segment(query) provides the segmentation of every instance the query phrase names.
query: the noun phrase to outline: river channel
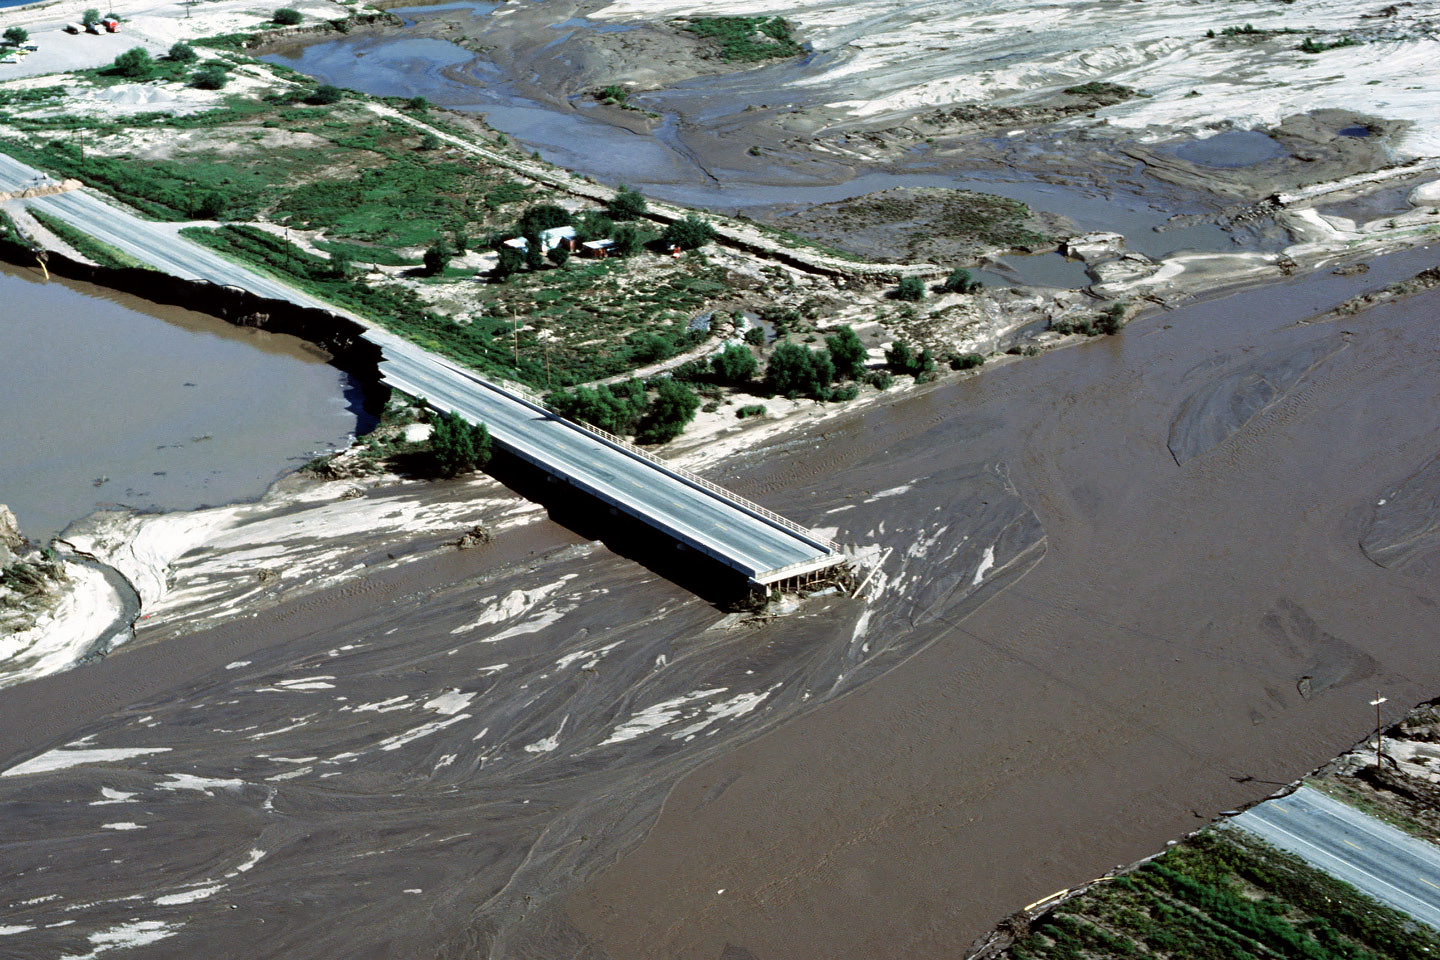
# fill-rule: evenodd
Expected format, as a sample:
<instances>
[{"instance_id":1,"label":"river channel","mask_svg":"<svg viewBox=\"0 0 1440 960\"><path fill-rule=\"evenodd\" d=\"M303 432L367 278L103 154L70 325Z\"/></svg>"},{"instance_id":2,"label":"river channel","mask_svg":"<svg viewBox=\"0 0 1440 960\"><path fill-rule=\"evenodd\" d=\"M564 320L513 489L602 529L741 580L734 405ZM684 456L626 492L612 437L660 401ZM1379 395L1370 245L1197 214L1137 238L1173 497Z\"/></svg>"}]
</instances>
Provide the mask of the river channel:
<instances>
[{"instance_id":1,"label":"river channel","mask_svg":"<svg viewBox=\"0 0 1440 960\"><path fill-rule=\"evenodd\" d=\"M355 432L369 426L357 386L297 338L236 327L205 314L155 304L87 284L41 279L37 271L0 266L0 500L16 512L22 531L37 541L53 537L72 521L102 506L122 505L143 510L185 509L257 497L278 477L320 453L346 445Z\"/></svg>"}]
</instances>

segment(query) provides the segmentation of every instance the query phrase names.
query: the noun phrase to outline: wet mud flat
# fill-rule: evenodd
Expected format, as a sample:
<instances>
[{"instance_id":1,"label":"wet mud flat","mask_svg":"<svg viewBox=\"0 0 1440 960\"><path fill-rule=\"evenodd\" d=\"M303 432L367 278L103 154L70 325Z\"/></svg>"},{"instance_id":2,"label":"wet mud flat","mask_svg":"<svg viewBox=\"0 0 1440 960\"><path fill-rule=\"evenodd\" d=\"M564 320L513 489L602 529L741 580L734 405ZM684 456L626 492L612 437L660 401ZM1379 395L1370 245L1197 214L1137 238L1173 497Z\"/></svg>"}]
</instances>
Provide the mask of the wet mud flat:
<instances>
[{"instance_id":1,"label":"wet mud flat","mask_svg":"<svg viewBox=\"0 0 1440 960\"><path fill-rule=\"evenodd\" d=\"M265 58L324 80L379 95L422 96L457 111L473 113L553 163L608 183L627 182L660 199L753 218L870 257L968 258L976 241L949 243L930 228L955 204L945 191L988 193L1027 204L1052 228L1042 238L1106 230L1124 232L1132 249L1152 257L1183 250L1274 249L1286 240L1285 232L1247 208L1285 185L1372 168L1388 159L1387 138L1396 125L1352 115L1288 120L1278 140L1254 131L1275 152L1254 153L1226 143L1245 132L1199 140L1182 133L1153 148L1128 131L1082 116L1085 125L1057 123L1042 111L1021 121L952 130L929 110L901 110L879 117L850 117L833 103L841 94L819 82L840 63L838 51L740 69L695 57L694 44L670 23L587 20L593 4L517 4L498 9L487 3L396 7L406 26L313 43L275 46ZM608 82L635 88L625 107L603 105L592 94ZM850 200L894 190L913 192L902 205ZM1007 247L1013 231L979 232L981 245ZM1370 122L1376 136L1359 139L1337 131ZM1174 154L1187 146L1200 151L1197 161Z\"/></svg>"},{"instance_id":2,"label":"wet mud flat","mask_svg":"<svg viewBox=\"0 0 1440 960\"><path fill-rule=\"evenodd\" d=\"M81 669L0 691L0 871L7 956L46 957L131 941L136 956L308 955L826 957L953 953L1015 907L1140 854L1349 745L1370 721L1362 703L1378 682L1400 702L1422 699L1440 680L1427 644L1437 625L1427 554L1384 548L1426 537L1424 511L1376 503L1420 504L1440 442L1433 418L1437 338L1434 290L1330 323L1299 323L1358 293L1433 266L1433 251L1375 260L1366 276L1322 275L1136 321L1121 335L935 387L721 463L711 477L860 548L879 568L861 598L822 596L775 620L738 617L545 520L489 543L355 576L340 586L186 635L175 631ZM1194 454L1178 464L1171 445L1190 437Z\"/></svg>"}]
</instances>

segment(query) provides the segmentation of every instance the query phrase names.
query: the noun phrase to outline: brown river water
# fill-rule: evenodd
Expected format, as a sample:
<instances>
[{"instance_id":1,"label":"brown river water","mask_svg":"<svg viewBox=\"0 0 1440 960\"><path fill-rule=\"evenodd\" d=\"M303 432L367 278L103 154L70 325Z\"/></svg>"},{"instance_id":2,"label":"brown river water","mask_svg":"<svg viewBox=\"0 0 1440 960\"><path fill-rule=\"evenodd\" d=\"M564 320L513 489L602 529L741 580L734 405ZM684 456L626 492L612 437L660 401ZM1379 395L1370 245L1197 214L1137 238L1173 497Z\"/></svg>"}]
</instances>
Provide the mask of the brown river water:
<instances>
[{"instance_id":1,"label":"brown river water","mask_svg":"<svg viewBox=\"0 0 1440 960\"><path fill-rule=\"evenodd\" d=\"M0 265L0 501L15 510L23 533L43 541L100 505L120 504L141 509L174 510L258 497L276 478L319 453L347 444L354 432L368 424L353 382L298 338L238 328L212 316L151 303L91 285L60 280L44 282L37 271Z\"/></svg>"},{"instance_id":2,"label":"brown river water","mask_svg":"<svg viewBox=\"0 0 1440 960\"><path fill-rule=\"evenodd\" d=\"M0 953L20 959L86 954L104 943L133 943L127 956L816 958L955 955L1004 914L1157 848L1226 809L1264 795L1365 735L1377 687L1400 709L1438 690L1439 542L1432 519L1440 451L1440 292L1329 323L1301 322L1349 297L1435 265L1440 251L1418 250L1375 261L1368 276L1317 275L1139 319L1119 334L899 397L720 464L712 477L845 541L891 551L863 599L816 597L788 616L740 626L669 580L547 522L499 536L488 548L440 554L187 637L125 647L101 662L0 692Z\"/></svg>"}]
</instances>

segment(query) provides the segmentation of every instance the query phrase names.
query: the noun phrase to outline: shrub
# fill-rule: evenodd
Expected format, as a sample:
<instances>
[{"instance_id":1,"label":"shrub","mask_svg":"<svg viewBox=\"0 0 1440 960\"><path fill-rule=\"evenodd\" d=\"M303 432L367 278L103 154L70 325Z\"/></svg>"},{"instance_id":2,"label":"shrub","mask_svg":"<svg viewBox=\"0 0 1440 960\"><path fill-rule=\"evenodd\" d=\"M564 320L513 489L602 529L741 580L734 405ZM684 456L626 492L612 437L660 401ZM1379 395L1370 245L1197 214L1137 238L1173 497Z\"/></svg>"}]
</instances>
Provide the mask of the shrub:
<instances>
[{"instance_id":1,"label":"shrub","mask_svg":"<svg viewBox=\"0 0 1440 960\"><path fill-rule=\"evenodd\" d=\"M451 254L448 248L442 243L437 241L429 246L425 251L423 257L424 269L427 275L437 276L443 273L451 258Z\"/></svg>"},{"instance_id":2,"label":"shrub","mask_svg":"<svg viewBox=\"0 0 1440 960\"><path fill-rule=\"evenodd\" d=\"M736 384L747 383L753 379L758 369L758 363L754 355L748 347L733 343L726 346L724 350L711 360L711 366L716 377L725 383Z\"/></svg>"},{"instance_id":3,"label":"shrub","mask_svg":"<svg viewBox=\"0 0 1440 960\"><path fill-rule=\"evenodd\" d=\"M928 348L921 349L918 353L908 345L901 341L896 341L885 352L886 363L891 370L897 373L919 376L930 373L934 368L934 359Z\"/></svg>"},{"instance_id":4,"label":"shrub","mask_svg":"<svg viewBox=\"0 0 1440 960\"><path fill-rule=\"evenodd\" d=\"M419 112L425 112L430 108L431 104L424 96L415 96L410 98L406 102L406 108L412 111Z\"/></svg>"},{"instance_id":5,"label":"shrub","mask_svg":"<svg viewBox=\"0 0 1440 960\"><path fill-rule=\"evenodd\" d=\"M979 290L983 287L982 283L973 279L966 268L955 268L944 281L942 288L946 293L970 294Z\"/></svg>"},{"instance_id":6,"label":"shrub","mask_svg":"<svg viewBox=\"0 0 1440 960\"><path fill-rule=\"evenodd\" d=\"M749 344L756 346L764 345L765 337L764 327L756 326L746 330L744 334L744 340Z\"/></svg>"},{"instance_id":7,"label":"shrub","mask_svg":"<svg viewBox=\"0 0 1440 960\"><path fill-rule=\"evenodd\" d=\"M26 42L29 38L29 32L25 28L17 26L10 26L4 32L3 37L6 42L17 46Z\"/></svg>"},{"instance_id":8,"label":"shrub","mask_svg":"<svg viewBox=\"0 0 1440 960\"><path fill-rule=\"evenodd\" d=\"M837 376L844 378L857 378L863 373L867 353L860 339L851 326L841 326L836 333L826 336L825 343L834 364Z\"/></svg>"},{"instance_id":9,"label":"shrub","mask_svg":"<svg viewBox=\"0 0 1440 960\"><path fill-rule=\"evenodd\" d=\"M605 104L624 105L628 97L628 91L623 87L617 84L611 84L598 89L594 93L595 98Z\"/></svg>"},{"instance_id":10,"label":"shrub","mask_svg":"<svg viewBox=\"0 0 1440 960\"><path fill-rule=\"evenodd\" d=\"M616 193L606 204L606 212L614 221L626 221L639 219L646 213L648 206L644 196L622 183Z\"/></svg>"},{"instance_id":11,"label":"shrub","mask_svg":"<svg viewBox=\"0 0 1440 960\"><path fill-rule=\"evenodd\" d=\"M229 200L226 195L218 191L208 191L197 197L191 212L196 219L215 220L223 219L229 207Z\"/></svg>"},{"instance_id":12,"label":"shrub","mask_svg":"<svg viewBox=\"0 0 1440 960\"><path fill-rule=\"evenodd\" d=\"M893 375L887 370L870 371L865 378L865 382L873 386L878 390L883 392L891 387L893 383Z\"/></svg>"},{"instance_id":13,"label":"shrub","mask_svg":"<svg viewBox=\"0 0 1440 960\"><path fill-rule=\"evenodd\" d=\"M524 252L524 259L527 268L532 271L538 271L542 269L546 261L542 248L543 245L537 235L527 235L527 246Z\"/></svg>"},{"instance_id":14,"label":"shrub","mask_svg":"<svg viewBox=\"0 0 1440 960\"><path fill-rule=\"evenodd\" d=\"M339 102L343 97L343 90L339 87L329 84L321 84L306 98L306 102L315 105L331 105Z\"/></svg>"},{"instance_id":15,"label":"shrub","mask_svg":"<svg viewBox=\"0 0 1440 960\"><path fill-rule=\"evenodd\" d=\"M765 386L770 393L791 396L805 395L817 398L821 398L834 378L834 365L827 351L814 351L798 344L782 343L776 347L770 358L765 375Z\"/></svg>"},{"instance_id":16,"label":"shrub","mask_svg":"<svg viewBox=\"0 0 1440 960\"><path fill-rule=\"evenodd\" d=\"M197 55L194 50L189 44L182 41L178 41L172 45L168 52L168 57L171 61L180 62L191 62L197 59Z\"/></svg>"},{"instance_id":17,"label":"shrub","mask_svg":"<svg viewBox=\"0 0 1440 960\"><path fill-rule=\"evenodd\" d=\"M631 360L642 365L656 362L666 359L674 353L674 348L668 341L654 333L647 331L638 331L626 338Z\"/></svg>"},{"instance_id":18,"label":"shrub","mask_svg":"<svg viewBox=\"0 0 1440 960\"><path fill-rule=\"evenodd\" d=\"M154 60L145 48L136 46L117 56L113 64L114 70L124 76L135 78L149 76L154 67Z\"/></svg>"},{"instance_id":19,"label":"shrub","mask_svg":"<svg viewBox=\"0 0 1440 960\"><path fill-rule=\"evenodd\" d=\"M557 245L550 250L547 255L549 260L558 267L564 267L571 255L568 249L562 245Z\"/></svg>"},{"instance_id":20,"label":"shrub","mask_svg":"<svg viewBox=\"0 0 1440 960\"><path fill-rule=\"evenodd\" d=\"M972 352L954 355L950 358L949 365L952 370L963 370L975 368L984 364L985 360L984 356L978 353Z\"/></svg>"},{"instance_id":21,"label":"shrub","mask_svg":"<svg viewBox=\"0 0 1440 960\"><path fill-rule=\"evenodd\" d=\"M443 141L435 134L431 132L426 132L422 137L418 148L424 151L432 151L440 149L443 145Z\"/></svg>"},{"instance_id":22,"label":"shrub","mask_svg":"<svg viewBox=\"0 0 1440 960\"><path fill-rule=\"evenodd\" d=\"M858 396L859 388L858 384L851 383L841 387L835 387L830 390L825 398L829 402L847 402L854 399Z\"/></svg>"},{"instance_id":23,"label":"shrub","mask_svg":"<svg viewBox=\"0 0 1440 960\"><path fill-rule=\"evenodd\" d=\"M444 476L453 476L476 469L489 461L491 453L491 441L485 424L471 424L456 415L439 415L433 422L433 431L431 437L431 455L437 472Z\"/></svg>"},{"instance_id":24,"label":"shrub","mask_svg":"<svg viewBox=\"0 0 1440 960\"><path fill-rule=\"evenodd\" d=\"M667 442L680 435L686 425L692 421L701 403L700 398L685 385L672 379L667 378L658 382L656 393L640 423L637 438L640 442L655 444Z\"/></svg>"},{"instance_id":25,"label":"shrub","mask_svg":"<svg viewBox=\"0 0 1440 960\"><path fill-rule=\"evenodd\" d=\"M736 411L737 418L742 419L749 417L764 416L767 412L767 408L762 404L751 404L742 406Z\"/></svg>"},{"instance_id":26,"label":"shrub","mask_svg":"<svg viewBox=\"0 0 1440 960\"><path fill-rule=\"evenodd\" d=\"M291 26L300 24L303 18L300 12L293 8L280 8L274 11L272 19L275 24Z\"/></svg>"},{"instance_id":27,"label":"shrub","mask_svg":"<svg viewBox=\"0 0 1440 960\"><path fill-rule=\"evenodd\" d=\"M895 298L910 302L917 302L923 299L925 295L925 284L919 277L908 276L901 279L894 293Z\"/></svg>"},{"instance_id":28,"label":"shrub","mask_svg":"<svg viewBox=\"0 0 1440 960\"><path fill-rule=\"evenodd\" d=\"M684 250L698 249L714 239L716 235L713 227L706 221L690 213L683 219L669 224L662 233L661 242L668 247L672 245Z\"/></svg>"},{"instance_id":29,"label":"shrub","mask_svg":"<svg viewBox=\"0 0 1440 960\"><path fill-rule=\"evenodd\" d=\"M211 62L202 67L194 73L191 79L191 85L199 89L215 90L222 89L228 81L228 74L223 64L216 62Z\"/></svg>"},{"instance_id":30,"label":"shrub","mask_svg":"<svg viewBox=\"0 0 1440 960\"><path fill-rule=\"evenodd\" d=\"M1125 306L1121 301L1112 304L1097 318L1096 327L1101 334L1112 335L1116 334L1124 324Z\"/></svg>"}]
</instances>

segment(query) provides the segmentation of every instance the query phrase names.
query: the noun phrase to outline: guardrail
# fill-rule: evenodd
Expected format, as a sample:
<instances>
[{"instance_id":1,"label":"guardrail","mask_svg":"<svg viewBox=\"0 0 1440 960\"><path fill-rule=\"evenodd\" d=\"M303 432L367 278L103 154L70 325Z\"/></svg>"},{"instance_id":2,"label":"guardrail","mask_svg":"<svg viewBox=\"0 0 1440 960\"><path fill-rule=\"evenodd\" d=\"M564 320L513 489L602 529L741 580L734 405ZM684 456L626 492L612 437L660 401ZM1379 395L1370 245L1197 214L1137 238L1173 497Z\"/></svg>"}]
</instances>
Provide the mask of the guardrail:
<instances>
[{"instance_id":1,"label":"guardrail","mask_svg":"<svg viewBox=\"0 0 1440 960\"><path fill-rule=\"evenodd\" d=\"M655 455L623 438L595 426L566 418L555 411L543 400L513 382L494 384L466 370L466 375L480 382L489 383L492 387L514 395L520 400L577 429L595 436L635 457L648 461L698 487L826 548L835 554L844 554L840 543L819 536L807 528L761 505Z\"/></svg>"}]
</instances>

